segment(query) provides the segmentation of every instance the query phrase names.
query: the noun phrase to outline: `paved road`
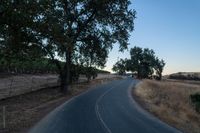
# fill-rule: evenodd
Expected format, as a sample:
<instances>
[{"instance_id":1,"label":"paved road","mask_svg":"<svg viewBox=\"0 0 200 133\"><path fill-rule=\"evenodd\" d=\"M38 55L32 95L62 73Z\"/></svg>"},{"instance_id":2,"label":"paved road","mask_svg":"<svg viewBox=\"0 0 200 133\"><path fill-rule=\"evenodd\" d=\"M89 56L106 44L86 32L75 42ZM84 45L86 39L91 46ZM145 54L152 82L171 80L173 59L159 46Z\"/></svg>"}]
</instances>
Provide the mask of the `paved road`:
<instances>
[{"instance_id":1,"label":"paved road","mask_svg":"<svg viewBox=\"0 0 200 133\"><path fill-rule=\"evenodd\" d=\"M165 124L154 117L139 107L137 103L132 99L130 92L132 87L139 82L130 78L126 78L128 79L119 80L108 83L109 84L100 85L89 91L73 99L62 105L56 109L48 115L31 130L30 133L180 133L179 131Z\"/></svg>"}]
</instances>

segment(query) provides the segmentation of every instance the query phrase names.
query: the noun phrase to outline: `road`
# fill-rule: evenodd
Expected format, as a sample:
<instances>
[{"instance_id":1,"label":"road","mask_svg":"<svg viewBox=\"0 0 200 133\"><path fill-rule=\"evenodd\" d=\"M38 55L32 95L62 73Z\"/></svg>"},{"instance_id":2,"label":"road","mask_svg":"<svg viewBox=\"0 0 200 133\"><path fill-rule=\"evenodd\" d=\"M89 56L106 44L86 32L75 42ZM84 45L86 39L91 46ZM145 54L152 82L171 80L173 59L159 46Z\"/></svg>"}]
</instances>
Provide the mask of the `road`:
<instances>
[{"instance_id":1,"label":"road","mask_svg":"<svg viewBox=\"0 0 200 133\"><path fill-rule=\"evenodd\" d=\"M181 132L170 126L162 122L145 111L137 104L131 96L131 88L139 82L130 78L121 80L113 81L107 84L100 85L81 95L76 97L57 108L49 114L34 127L30 131L30 133L181 133Z\"/></svg>"}]
</instances>

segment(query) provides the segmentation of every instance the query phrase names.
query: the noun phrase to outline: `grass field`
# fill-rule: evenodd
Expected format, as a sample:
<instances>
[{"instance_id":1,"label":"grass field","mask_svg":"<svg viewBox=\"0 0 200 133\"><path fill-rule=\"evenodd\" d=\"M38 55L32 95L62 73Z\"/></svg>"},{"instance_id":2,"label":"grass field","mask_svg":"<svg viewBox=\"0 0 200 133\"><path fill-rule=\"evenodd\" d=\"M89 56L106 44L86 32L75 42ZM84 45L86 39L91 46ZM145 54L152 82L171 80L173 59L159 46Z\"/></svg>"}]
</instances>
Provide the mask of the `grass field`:
<instances>
[{"instance_id":1,"label":"grass field","mask_svg":"<svg viewBox=\"0 0 200 133\"><path fill-rule=\"evenodd\" d=\"M190 100L190 95L195 93L200 92L200 84L196 83L196 81L193 85L192 82L176 81L163 81L159 82L159 81L144 80L138 84L135 90L134 88L133 94L136 98L137 101L147 110L152 113L156 116L170 125L175 127L186 133L200 133L200 114L196 112Z\"/></svg>"}]
</instances>

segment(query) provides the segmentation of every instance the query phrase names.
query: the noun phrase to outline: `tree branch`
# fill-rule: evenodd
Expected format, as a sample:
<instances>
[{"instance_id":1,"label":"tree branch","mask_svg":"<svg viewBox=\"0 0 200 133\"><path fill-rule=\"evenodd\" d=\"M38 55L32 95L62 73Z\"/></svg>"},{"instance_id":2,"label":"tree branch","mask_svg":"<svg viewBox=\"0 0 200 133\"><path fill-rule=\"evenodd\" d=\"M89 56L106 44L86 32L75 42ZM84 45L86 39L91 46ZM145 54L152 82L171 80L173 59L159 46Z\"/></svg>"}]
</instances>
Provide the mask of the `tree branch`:
<instances>
[{"instance_id":1,"label":"tree branch","mask_svg":"<svg viewBox=\"0 0 200 133\"><path fill-rule=\"evenodd\" d=\"M51 59L56 65L60 73L62 70L62 69L61 65L60 65L58 60L54 58L54 56L52 52L47 48L45 46L44 47L42 43L38 43L34 45L36 45L39 44L46 52L51 58Z\"/></svg>"},{"instance_id":2,"label":"tree branch","mask_svg":"<svg viewBox=\"0 0 200 133\"><path fill-rule=\"evenodd\" d=\"M78 40L77 39L81 33L82 32L86 29L87 29L87 25L94 19L96 11L96 9L94 9L92 13L88 18L83 25L79 25L81 26L77 28L77 32L74 37L74 40Z\"/></svg>"}]
</instances>

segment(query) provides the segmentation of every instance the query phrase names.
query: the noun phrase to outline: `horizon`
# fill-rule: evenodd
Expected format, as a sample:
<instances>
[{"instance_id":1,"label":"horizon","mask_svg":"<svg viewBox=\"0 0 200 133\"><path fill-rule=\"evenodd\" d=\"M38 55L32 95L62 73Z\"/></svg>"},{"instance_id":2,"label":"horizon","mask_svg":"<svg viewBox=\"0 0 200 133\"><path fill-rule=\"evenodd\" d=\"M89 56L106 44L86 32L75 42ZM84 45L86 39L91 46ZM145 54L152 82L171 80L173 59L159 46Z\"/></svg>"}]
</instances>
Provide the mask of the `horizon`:
<instances>
[{"instance_id":1,"label":"horizon","mask_svg":"<svg viewBox=\"0 0 200 133\"><path fill-rule=\"evenodd\" d=\"M155 51L155 55L162 59L167 63L164 69L163 75L180 72L200 72L200 62L198 62L199 53L200 47L199 43L200 43L199 37L200 33L200 14L197 12L200 8L200 1L196 0L189 1L187 0L175 0L177 1L169 0L168 1L162 0L158 1L140 0L133 0L130 8L136 10L137 14L134 23L135 30L130 34L129 44L128 50L135 46L152 49ZM107 61L106 66L103 70L106 70L112 72L112 67L118 59L123 58L129 58L129 51L125 50L124 53L119 52L118 49L119 48L118 44L115 44L112 50L109 54Z\"/></svg>"}]
</instances>

